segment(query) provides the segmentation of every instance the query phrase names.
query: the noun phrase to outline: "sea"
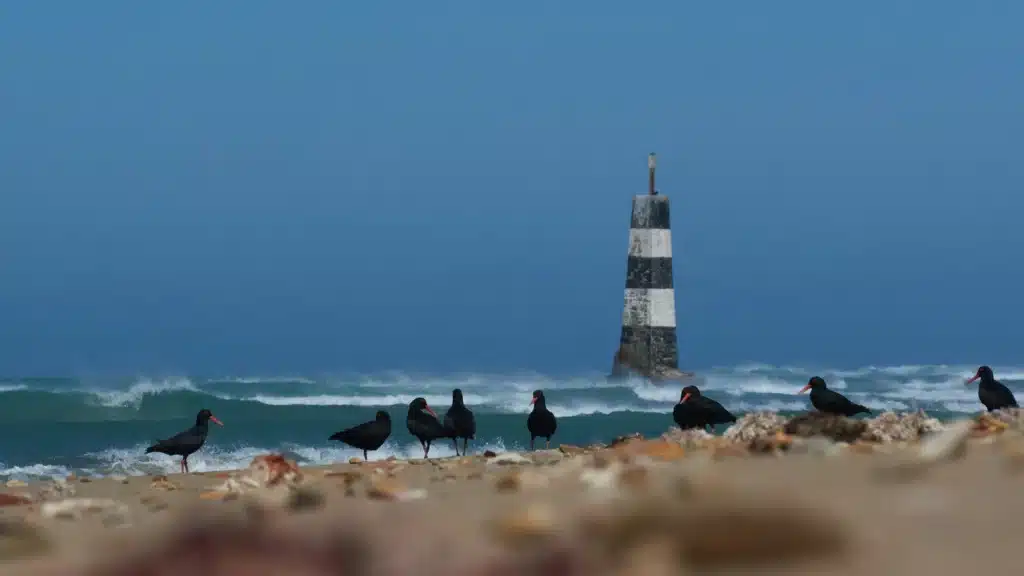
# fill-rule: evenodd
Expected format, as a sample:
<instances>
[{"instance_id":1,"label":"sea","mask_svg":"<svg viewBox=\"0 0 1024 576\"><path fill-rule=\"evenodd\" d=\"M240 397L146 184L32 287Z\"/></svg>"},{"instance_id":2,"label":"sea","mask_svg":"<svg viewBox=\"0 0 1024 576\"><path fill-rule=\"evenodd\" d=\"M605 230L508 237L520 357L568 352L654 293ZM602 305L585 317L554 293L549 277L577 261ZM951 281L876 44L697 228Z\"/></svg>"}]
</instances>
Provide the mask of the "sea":
<instances>
[{"instance_id":1,"label":"sea","mask_svg":"<svg viewBox=\"0 0 1024 576\"><path fill-rule=\"evenodd\" d=\"M674 426L670 412L681 396L679 383L652 384L640 379L611 383L600 373L555 377L536 373L419 375L398 372L367 375L255 377L160 377L0 378L0 480L52 477L153 474L179 471L176 457L143 453L148 444L191 426L198 410L209 407L225 426L212 426L206 445L188 460L193 471L211 471L244 467L256 454L282 452L303 465L327 464L362 455L359 451L328 439L331 433L373 418L377 409L387 410L393 418L393 436L370 458L420 458L423 452L404 427L407 405L415 396L423 396L440 416L450 405L452 388L462 388L466 403L476 414L478 433L470 448L473 452L517 450L529 446L526 424L532 390L543 389L550 409L558 418L558 430L552 444L586 445L637 432L651 438ZM941 365L875 366L844 370L751 364L701 370L693 381L738 416L751 411L801 412L810 408L807 395L796 395L811 375L822 375L832 388L876 411L924 411L943 420L980 411L976 387L963 385L977 367ZM995 367L996 377L1016 392L1024 388L1024 368ZM431 457L455 455L450 441L438 441L431 449Z\"/></svg>"}]
</instances>

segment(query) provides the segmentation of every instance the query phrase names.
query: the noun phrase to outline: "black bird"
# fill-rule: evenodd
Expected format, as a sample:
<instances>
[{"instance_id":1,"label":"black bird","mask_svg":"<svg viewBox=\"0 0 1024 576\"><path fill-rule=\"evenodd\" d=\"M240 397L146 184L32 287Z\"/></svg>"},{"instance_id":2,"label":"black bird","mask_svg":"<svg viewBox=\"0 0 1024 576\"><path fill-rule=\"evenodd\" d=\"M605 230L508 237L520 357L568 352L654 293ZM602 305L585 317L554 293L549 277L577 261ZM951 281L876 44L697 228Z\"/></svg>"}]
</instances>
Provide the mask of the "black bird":
<instances>
[{"instance_id":1,"label":"black bird","mask_svg":"<svg viewBox=\"0 0 1024 576\"><path fill-rule=\"evenodd\" d=\"M703 428L713 428L715 425L736 422L736 417L716 401L702 395L698 387L691 385L683 388L680 401L673 410L673 418L683 429L696 427Z\"/></svg>"},{"instance_id":2,"label":"black bird","mask_svg":"<svg viewBox=\"0 0 1024 576\"><path fill-rule=\"evenodd\" d=\"M368 451L374 451L380 448L391 434L391 421L390 416L385 410L377 411L375 419L338 432L329 437L329 440L337 440L364 452L364 460L368 460Z\"/></svg>"},{"instance_id":3,"label":"black bird","mask_svg":"<svg viewBox=\"0 0 1024 576\"><path fill-rule=\"evenodd\" d=\"M167 439L159 440L144 451L148 454L154 452L170 455L177 455L182 457L181 464L181 470L184 474L189 472L187 457L200 449L205 442L209 430L208 423L212 421L217 424L223 426L222 422L215 417L210 410L204 408L197 413L196 424L192 427Z\"/></svg>"},{"instance_id":4,"label":"black bird","mask_svg":"<svg viewBox=\"0 0 1024 576\"><path fill-rule=\"evenodd\" d=\"M990 411L998 410L1004 408L1017 408L1018 404L1012 392L1004 385L995 379L992 369L988 366L984 365L979 367L975 375L966 381L965 385L969 385L975 381L980 380L978 392L979 399L984 406Z\"/></svg>"},{"instance_id":5,"label":"black bird","mask_svg":"<svg viewBox=\"0 0 1024 576\"><path fill-rule=\"evenodd\" d=\"M825 380L818 376L813 376L809 381L797 394L811 390L810 397L812 405L820 412L851 417L859 413L872 413L865 406L854 403L842 395L827 388Z\"/></svg>"},{"instance_id":6,"label":"black bird","mask_svg":"<svg viewBox=\"0 0 1024 576\"><path fill-rule=\"evenodd\" d=\"M450 437L449 433L438 419L436 414L428 405L425 399L421 397L417 397L410 403L407 418L407 427L410 433L420 441L424 451L424 459L428 457L429 449L432 442L437 439Z\"/></svg>"},{"instance_id":7,"label":"black bird","mask_svg":"<svg viewBox=\"0 0 1024 576\"><path fill-rule=\"evenodd\" d=\"M546 403L543 391L539 390L535 390L532 395L531 403L533 408L527 420L527 427L531 435L530 445L530 449L533 450L536 437L544 437L546 440L546 447L550 448L550 438L555 434L557 427L557 423L555 415L546 408Z\"/></svg>"},{"instance_id":8,"label":"black bird","mask_svg":"<svg viewBox=\"0 0 1024 576\"><path fill-rule=\"evenodd\" d=\"M444 426L448 431L455 445L456 455L459 455L458 439L462 437L463 441L462 455L466 454L469 439L475 439L476 425L473 413L465 406L461 389L454 389L452 393L452 405L448 410L444 419Z\"/></svg>"}]
</instances>

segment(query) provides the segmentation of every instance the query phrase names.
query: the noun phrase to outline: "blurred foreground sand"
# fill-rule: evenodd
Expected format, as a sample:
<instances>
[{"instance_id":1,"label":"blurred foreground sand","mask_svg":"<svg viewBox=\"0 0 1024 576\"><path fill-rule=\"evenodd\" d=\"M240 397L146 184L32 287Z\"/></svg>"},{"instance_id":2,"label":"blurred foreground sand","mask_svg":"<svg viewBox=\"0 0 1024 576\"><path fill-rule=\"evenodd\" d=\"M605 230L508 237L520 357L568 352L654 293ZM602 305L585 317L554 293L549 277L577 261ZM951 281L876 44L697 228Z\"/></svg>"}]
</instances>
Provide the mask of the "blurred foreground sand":
<instances>
[{"instance_id":1,"label":"blurred foreground sand","mask_svg":"<svg viewBox=\"0 0 1024 576\"><path fill-rule=\"evenodd\" d=\"M1019 518L1024 510L1024 440L1018 431L967 423L916 442L899 444L837 443L817 437L806 439L776 432L751 443L677 433L663 440L628 440L611 447L562 447L556 450L432 460L350 463L298 471L279 458L262 459L244 471L134 478L70 479L66 482L6 486L0 513L0 574L91 575L201 574L238 576L348 574L414 575L615 574L958 574L981 570L989 574L1019 574ZM74 511L72 504L94 498L90 509Z\"/></svg>"}]
</instances>

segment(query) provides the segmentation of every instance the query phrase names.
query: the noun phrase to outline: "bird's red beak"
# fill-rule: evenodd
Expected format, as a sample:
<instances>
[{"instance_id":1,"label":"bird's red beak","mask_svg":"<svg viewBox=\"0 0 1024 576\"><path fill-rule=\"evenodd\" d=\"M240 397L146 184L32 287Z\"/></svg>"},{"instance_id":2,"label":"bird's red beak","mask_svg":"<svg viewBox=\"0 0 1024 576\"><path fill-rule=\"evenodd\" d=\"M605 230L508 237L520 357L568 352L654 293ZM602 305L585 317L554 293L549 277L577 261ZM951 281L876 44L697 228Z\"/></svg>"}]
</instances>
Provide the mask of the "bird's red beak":
<instances>
[{"instance_id":1,"label":"bird's red beak","mask_svg":"<svg viewBox=\"0 0 1024 576\"><path fill-rule=\"evenodd\" d=\"M685 393L681 399L680 402L680 404L685 403L691 397L691 393Z\"/></svg>"},{"instance_id":2,"label":"bird's red beak","mask_svg":"<svg viewBox=\"0 0 1024 576\"><path fill-rule=\"evenodd\" d=\"M980 373L976 373L975 375L967 380L966 381L964 386L969 385L974 382L980 378Z\"/></svg>"},{"instance_id":3,"label":"bird's red beak","mask_svg":"<svg viewBox=\"0 0 1024 576\"><path fill-rule=\"evenodd\" d=\"M537 400L537 397L535 396L531 398L530 405L534 405Z\"/></svg>"},{"instance_id":4,"label":"bird's red beak","mask_svg":"<svg viewBox=\"0 0 1024 576\"><path fill-rule=\"evenodd\" d=\"M437 417L436 413L427 405L425 403L424 408L428 413L429 413L435 417Z\"/></svg>"},{"instance_id":5,"label":"bird's red beak","mask_svg":"<svg viewBox=\"0 0 1024 576\"><path fill-rule=\"evenodd\" d=\"M221 426L225 425L218 419L215 416L211 415L210 418L211 421Z\"/></svg>"},{"instance_id":6,"label":"bird's red beak","mask_svg":"<svg viewBox=\"0 0 1024 576\"><path fill-rule=\"evenodd\" d=\"M806 384L798 393L799 394L804 393L812 388L810 384Z\"/></svg>"}]
</instances>

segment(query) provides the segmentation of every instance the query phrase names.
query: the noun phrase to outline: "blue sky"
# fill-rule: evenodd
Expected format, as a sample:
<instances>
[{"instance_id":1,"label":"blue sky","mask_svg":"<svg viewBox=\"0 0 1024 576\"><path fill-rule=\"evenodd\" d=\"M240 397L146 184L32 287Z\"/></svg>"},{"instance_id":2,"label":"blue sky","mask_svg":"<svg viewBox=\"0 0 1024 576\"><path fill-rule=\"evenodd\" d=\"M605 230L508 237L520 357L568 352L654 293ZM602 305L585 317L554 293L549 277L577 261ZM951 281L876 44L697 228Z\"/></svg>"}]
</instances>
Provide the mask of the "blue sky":
<instances>
[{"instance_id":1,"label":"blue sky","mask_svg":"<svg viewBox=\"0 0 1024 576\"><path fill-rule=\"evenodd\" d=\"M682 365L697 367L754 361L840 366L868 364L1022 362L1019 300L1024 133L1023 2L906 2L370 2L236 0L216 2L6 2L0 13L0 373L154 372L253 373L346 370L534 369L556 373L607 367L619 334L631 196L646 188L646 153L659 153L659 188L673 200L675 268Z\"/></svg>"}]
</instances>

